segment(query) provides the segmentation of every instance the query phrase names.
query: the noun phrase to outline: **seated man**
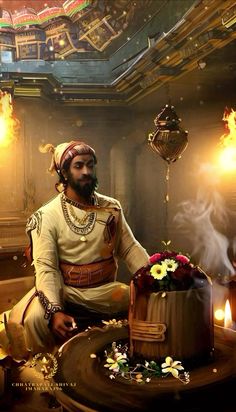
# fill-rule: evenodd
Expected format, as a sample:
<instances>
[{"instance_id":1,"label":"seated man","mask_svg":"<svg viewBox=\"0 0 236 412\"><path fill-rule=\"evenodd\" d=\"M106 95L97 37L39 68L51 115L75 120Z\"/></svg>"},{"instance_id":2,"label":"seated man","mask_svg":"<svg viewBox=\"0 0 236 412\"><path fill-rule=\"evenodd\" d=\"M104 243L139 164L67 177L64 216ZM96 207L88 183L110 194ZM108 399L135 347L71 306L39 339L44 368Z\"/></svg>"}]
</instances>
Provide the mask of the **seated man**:
<instances>
[{"instance_id":1,"label":"seated man","mask_svg":"<svg viewBox=\"0 0 236 412\"><path fill-rule=\"evenodd\" d=\"M91 316L90 326L96 319L114 318L122 312L127 314L129 299L129 286L116 281L117 265L117 258L123 258L130 272L134 273L143 266L147 264L149 256L145 250L134 237L124 217L120 203L115 199L99 194L96 190L97 186L96 167L97 160L94 149L81 141L74 141L61 144L54 149L52 145L46 145L46 149L53 152L53 162L51 168L56 170L59 176L59 185L63 186L63 191L33 214L28 221L26 229L31 241L31 254L35 270L36 282L35 287L11 310L9 322L20 322L24 325L28 347L34 352L54 350L55 342L62 342L71 337L74 330L76 330L75 316L78 316L78 329L82 327L84 314Z\"/></svg>"}]
</instances>

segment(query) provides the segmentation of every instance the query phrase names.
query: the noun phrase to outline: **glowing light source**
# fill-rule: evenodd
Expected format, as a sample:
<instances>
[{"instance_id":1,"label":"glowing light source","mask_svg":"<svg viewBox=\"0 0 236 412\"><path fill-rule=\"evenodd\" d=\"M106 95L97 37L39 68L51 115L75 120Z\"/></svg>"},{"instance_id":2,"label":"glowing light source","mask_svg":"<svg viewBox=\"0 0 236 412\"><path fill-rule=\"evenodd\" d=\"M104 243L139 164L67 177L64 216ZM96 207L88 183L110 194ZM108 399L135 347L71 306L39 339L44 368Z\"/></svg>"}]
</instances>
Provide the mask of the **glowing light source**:
<instances>
[{"instance_id":1,"label":"glowing light source","mask_svg":"<svg viewBox=\"0 0 236 412\"><path fill-rule=\"evenodd\" d=\"M236 112L232 109L229 111L227 110L224 112L223 119L226 123L225 128L226 126L227 133L222 135L220 139L220 144L223 148L220 154L219 160L222 170L226 172L232 171L236 171Z\"/></svg>"},{"instance_id":2,"label":"glowing light source","mask_svg":"<svg viewBox=\"0 0 236 412\"><path fill-rule=\"evenodd\" d=\"M19 126L20 126L19 120L14 117L13 115L13 111L11 94L4 92L0 91L0 147L7 147L13 142L17 139L18 135Z\"/></svg>"},{"instance_id":3,"label":"glowing light source","mask_svg":"<svg viewBox=\"0 0 236 412\"><path fill-rule=\"evenodd\" d=\"M221 309L217 309L215 312L215 319L218 319L216 320L222 321L224 319L225 315L224 311Z\"/></svg>"},{"instance_id":4,"label":"glowing light source","mask_svg":"<svg viewBox=\"0 0 236 412\"><path fill-rule=\"evenodd\" d=\"M221 166L224 171L229 171L236 170L236 147L226 147L221 153L220 158L220 162Z\"/></svg>"},{"instance_id":5,"label":"glowing light source","mask_svg":"<svg viewBox=\"0 0 236 412\"><path fill-rule=\"evenodd\" d=\"M65 44L65 40L64 39L60 39L59 42L58 42L60 46L64 46Z\"/></svg>"},{"instance_id":6,"label":"glowing light source","mask_svg":"<svg viewBox=\"0 0 236 412\"><path fill-rule=\"evenodd\" d=\"M225 306L225 310L224 327L227 328L232 328L233 326L231 311L230 304L229 305L229 300L227 299Z\"/></svg>"}]
</instances>

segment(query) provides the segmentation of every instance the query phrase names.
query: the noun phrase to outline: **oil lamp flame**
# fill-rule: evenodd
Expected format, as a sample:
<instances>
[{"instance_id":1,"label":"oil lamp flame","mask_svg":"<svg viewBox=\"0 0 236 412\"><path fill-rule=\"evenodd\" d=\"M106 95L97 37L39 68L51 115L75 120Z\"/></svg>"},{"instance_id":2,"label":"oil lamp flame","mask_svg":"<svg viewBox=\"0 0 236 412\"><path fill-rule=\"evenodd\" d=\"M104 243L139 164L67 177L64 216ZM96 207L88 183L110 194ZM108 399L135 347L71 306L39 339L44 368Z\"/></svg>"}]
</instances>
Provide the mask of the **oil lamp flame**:
<instances>
[{"instance_id":1,"label":"oil lamp flame","mask_svg":"<svg viewBox=\"0 0 236 412\"><path fill-rule=\"evenodd\" d=\"M227 328L232 328L233 325L232 318L231 310L229 301L227 298L225 306L225 310L224 327Z\"/></svg>"},{"instance_id":2,"label":"oil lamp flame","mask_svg":"<svg viewBox=\"0 0 236 412\"><path fill-rule=\"evenodd\" d=\"M18 136L18 132L20 124L19 120L14 117L13 115L13 111L11 95L9 93L0 91L0 147L7 147L16 140Z\"/></svg>"},{"instance_id":3,"label":"oil lamp flame","mask_svg":"<svg viewBox=\"0 0 236 412\"><path fill-rule=\"evenodd\" d=\"M229 110L225 110L223 117L223 121L225 122L225 126L228 133L223 134L220 139L220 144L223 148L222 152L221 152L219 160L222 170L227 172L236 170L236 113L233 109Z\"/></svg>"}]
</instances>

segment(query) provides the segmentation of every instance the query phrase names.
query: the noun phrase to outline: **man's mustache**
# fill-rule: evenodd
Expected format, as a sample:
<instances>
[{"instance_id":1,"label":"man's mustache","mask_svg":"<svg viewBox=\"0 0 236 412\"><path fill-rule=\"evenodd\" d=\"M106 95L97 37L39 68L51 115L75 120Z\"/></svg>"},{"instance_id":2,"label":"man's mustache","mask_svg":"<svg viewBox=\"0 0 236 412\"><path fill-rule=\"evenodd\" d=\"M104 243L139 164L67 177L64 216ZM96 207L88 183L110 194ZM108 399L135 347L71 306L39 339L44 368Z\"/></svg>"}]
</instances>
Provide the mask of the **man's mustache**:
<instances>
[{"instance_id":1,"label":"man's mustache","mask_svg":"<svg viewBox=\"0 0 236 412\"><path fill-rule=\"evenodd\" d=\"M89 181L93 181L94 179L94 177L92 176L88 176L78 179L79 182Z\"/></svg>"}]
</instances>

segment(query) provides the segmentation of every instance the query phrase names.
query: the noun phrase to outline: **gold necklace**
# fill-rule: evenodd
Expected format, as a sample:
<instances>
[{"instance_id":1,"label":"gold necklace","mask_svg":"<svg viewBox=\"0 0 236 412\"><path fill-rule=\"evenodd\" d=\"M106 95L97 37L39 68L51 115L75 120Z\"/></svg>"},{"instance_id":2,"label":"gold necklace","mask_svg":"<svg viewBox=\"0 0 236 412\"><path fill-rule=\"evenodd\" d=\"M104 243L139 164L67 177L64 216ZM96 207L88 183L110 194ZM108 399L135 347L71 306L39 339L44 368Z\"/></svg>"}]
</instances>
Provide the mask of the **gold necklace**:
<instances>
[{"instance_id":1,"label":"gold necklace","mask_svg":"<svg viewBox=\"0 0 236 412\"><path fill-rule=\"evenodd\" d=\"M70 217L69 212L67 208L67 204L68 204L66 196L63 193L61 196L61 203L63 212L66 222L72 231L77 234L82 235L79 239L83 242L84 242L88 241L85 235L89 234L93 229L95 224L96 218L96 212L94 212L86 213L86 217L85 222L84 224L78 223L78 227L75 223L73 223Z\"/></svg>"},{"instance_id":2,"label":"gold necklace","mask_svg":"<svg viewBox=\"0 0 236 412\"><path fill-rule=\"evenodd\" d=\"M91 207L96 206L98 206L98 200L96 194L94 193L91 199L93 204L89 205L82 204L78 202L67 197L65 193L63 191L62 195L63 199L68 203L76 207L77 208L84 210L86 210L90 208L91 205Z\"/></svg>"},{"instance_id":3,"label":"gold necklace","mask_svg":"<svg viewBox=\"0 0 236 412\"><path fill-rule=\"evenodd\" d=\"M88 220L89 215L87 211L84 216L81 218L78 217L74 211L73 207L70 203L69 205L69 209L70 213L74 220L75 221L80 225L85 225L87 220Z\"/></svg>"}]
</instances>

